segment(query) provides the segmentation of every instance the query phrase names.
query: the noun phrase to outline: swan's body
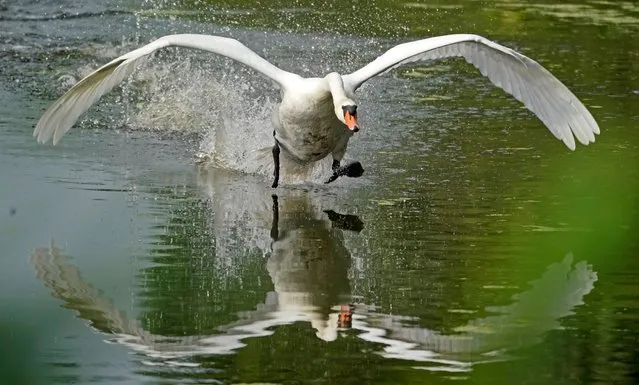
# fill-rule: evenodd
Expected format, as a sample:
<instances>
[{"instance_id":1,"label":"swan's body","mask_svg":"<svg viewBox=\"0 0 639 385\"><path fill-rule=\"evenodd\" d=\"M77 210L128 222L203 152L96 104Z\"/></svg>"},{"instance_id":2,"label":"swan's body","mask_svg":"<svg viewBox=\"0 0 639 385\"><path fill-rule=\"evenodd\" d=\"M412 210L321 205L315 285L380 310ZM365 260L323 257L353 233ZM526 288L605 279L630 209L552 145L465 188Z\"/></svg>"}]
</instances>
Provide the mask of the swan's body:
<instances>
[{"instance_id":1,"label":"swan's body","mask_svg":"<svg viewBox=\"0 0 639 385\"><path fill-rule=\"evenodd\" d=\"M331 153L337 155L337 159L341 159L345 152L348 140L353 135L335 115L332 95L325 79L316 78L300 79L295 92L284 92L282 101L278 108L274 111L273 122L275 129L275 137L285 152L299 162L312 162L321 160Z\"/></svg>"},{"instance_id":2,"label":"swan's body","mask_svg":"<svg viewBox=\"0 0 639 385\"><path fill-rule=\"evenodd\" d=\"M34 134L40 143L52 139L55 145L86 110L103 95L129 75L140 61L158 49L169 46L178 46L205 50L231 58L250 66L275 82L282 90L282 101L273 116L275 145L273 149L275 179L273 188L278 184L280 150L289 159L300 164L308 164L332 155L334 172L329 182L342 175L359 176L363 171L359 162L343 167L339 165L351 136L359 129L356 119L357 106L353 99L355 91L367 80L408 62L462 56L495 84L519 100L543 122L553 134L572 150L576 149L574 138L585 145L594 141L599 128L593 117L576 96L548 71L533 60L515 51L476 35L465 34L440 36L402 44L394 47L367 65L349 75L329 74L323 78L304 78L276 67L234 39L204 35L185 34L166 36L113 60L80 81L49 107L35 127Z\"/></svg>"}]
</instances>

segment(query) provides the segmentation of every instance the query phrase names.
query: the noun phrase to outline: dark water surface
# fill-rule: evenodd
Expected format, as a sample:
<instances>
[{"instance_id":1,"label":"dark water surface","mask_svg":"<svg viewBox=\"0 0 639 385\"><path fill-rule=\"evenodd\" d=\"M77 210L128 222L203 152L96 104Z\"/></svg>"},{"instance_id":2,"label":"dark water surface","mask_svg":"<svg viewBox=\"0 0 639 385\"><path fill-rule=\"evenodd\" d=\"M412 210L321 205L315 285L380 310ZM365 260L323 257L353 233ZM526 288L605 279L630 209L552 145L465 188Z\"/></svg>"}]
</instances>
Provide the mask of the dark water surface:
<instances>
[{"instance_id":1,"label":"dark water surface","mask_svg":"<svg viewBox=\"0 0 639 385\"><path fill-rule=\"evenodd\" d=\"M631 384L639 382L639 270L638 253L639 151L639 6L630 1L542 2L371 2L133 1L4 1L0 6L0 384L94 384L245 383L410 384L456 382L522 384ZM103 99L56 147L37 144L30 134L43 109L78 79L114 57L158 36L181 31L235 36L279 66L306 75L353 71L399 41L447 33L476 32L519 50L547 66L578 95L600 123L602 134L594 144L571 153L531 114L460 60L404 67L364 86L360 98L362 131L351 141L349 156L364 163L365 177L329 185L308 184L269 189L269 177L242 172L251 169L249 148L259 148L263 135L245 135L238 127L268 134L268 113L278 94L252 73L229 62L182 49L157 53L132 79ZM197 156L217 153L226 168L196 165ZM236 117L240 105L246 116Z\"/></svg>"}]
</instances>

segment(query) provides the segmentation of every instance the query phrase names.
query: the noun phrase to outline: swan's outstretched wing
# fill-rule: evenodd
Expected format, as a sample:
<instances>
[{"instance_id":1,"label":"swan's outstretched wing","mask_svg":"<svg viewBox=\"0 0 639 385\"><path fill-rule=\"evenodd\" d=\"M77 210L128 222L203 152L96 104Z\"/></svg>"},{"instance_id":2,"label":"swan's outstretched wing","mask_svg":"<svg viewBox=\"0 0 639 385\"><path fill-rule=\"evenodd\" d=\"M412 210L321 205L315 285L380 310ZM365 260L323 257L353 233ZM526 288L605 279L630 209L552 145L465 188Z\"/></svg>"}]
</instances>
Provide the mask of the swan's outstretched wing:
<instances>
[{"instance_id":1,"label":"swan's outstretched wing","mask_svg":"<svg viewBox=\"0 0 639 385\"><path fill-rule=\"evenodd\" d=\"M458 34L430 38L398 45L394 47L364 67L348 75L343 76L346 91L352 93L366 81L374 76L382 74L400 65L411 62L461 56L476 67L495 84L519 100L541 120L557 138L563 141L572 151L576 148L573 134L584 145L595 141L595 135L600 133L599 127L590 113L572 92L548 71L535 61L513 50L476 35Z\"/></svg>"},{"instance_id":2,"label":"swan's outstretched wing","mask_svg":"<svg viewBox=\"0 0 639 385\"><path fill-rule=\"evenodd\" d=\"M151 43L117 58L92 73L77 83L47 109L37 124L33 134L39 142L44 143L52 138L55 145L60 139L72 126L79 117L84 112L103 95L119 83L133 71L139 62L153 52L163 47L176 46L205 50L234 59L253 68L270 78L284 88L285 86L300 76L279 69L236 40L217 36L190 34L164 36Z\"/></svg>"}]
</instances>

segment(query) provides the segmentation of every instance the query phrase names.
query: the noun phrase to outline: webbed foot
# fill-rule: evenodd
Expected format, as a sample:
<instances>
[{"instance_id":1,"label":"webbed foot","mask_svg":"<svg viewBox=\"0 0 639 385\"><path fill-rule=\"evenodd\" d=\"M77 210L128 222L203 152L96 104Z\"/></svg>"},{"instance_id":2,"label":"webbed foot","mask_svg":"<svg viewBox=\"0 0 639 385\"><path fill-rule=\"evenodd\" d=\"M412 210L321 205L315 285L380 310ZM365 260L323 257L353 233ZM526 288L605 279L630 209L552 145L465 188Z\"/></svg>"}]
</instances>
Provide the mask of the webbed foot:
<instances>
[{"instance_id":1,"label":"webbed foot","mask_svg":"<svg viewBox=\"0 0 639 385\"><path fill-rule=\"evenodd\" d=\"M356 160L356 162L349 163L343 166L339 167L333 167L333 173L325 183L326 184L330 183L334 181L341 176L346 176L355 178L359 177L363 174L364 170L360 162Z\"/></svg>"}]
</instances>

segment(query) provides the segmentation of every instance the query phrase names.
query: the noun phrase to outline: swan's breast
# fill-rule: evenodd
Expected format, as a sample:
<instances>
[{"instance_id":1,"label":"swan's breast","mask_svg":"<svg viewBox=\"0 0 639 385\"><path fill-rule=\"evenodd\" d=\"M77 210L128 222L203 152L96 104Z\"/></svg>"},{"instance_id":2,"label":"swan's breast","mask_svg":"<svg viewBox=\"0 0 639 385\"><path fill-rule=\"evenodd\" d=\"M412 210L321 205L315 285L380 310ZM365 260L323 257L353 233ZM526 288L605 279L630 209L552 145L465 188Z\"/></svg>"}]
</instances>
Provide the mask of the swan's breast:
<instances>
[{"instance_id":1,"label":"swan's breast","mask_svg":"<svg viewBox=\"0 0 639 385\"><path fill-rule=\"evenodd\" d=\"M325 157L335 149L341 137L347 134L345 127L335 116L332 98L330 91L318 88L309 91L289 93L285 95L277 113L276 138L285 149L301 161L305 162L316 161Z\"/></svg>"}]
</instances>

